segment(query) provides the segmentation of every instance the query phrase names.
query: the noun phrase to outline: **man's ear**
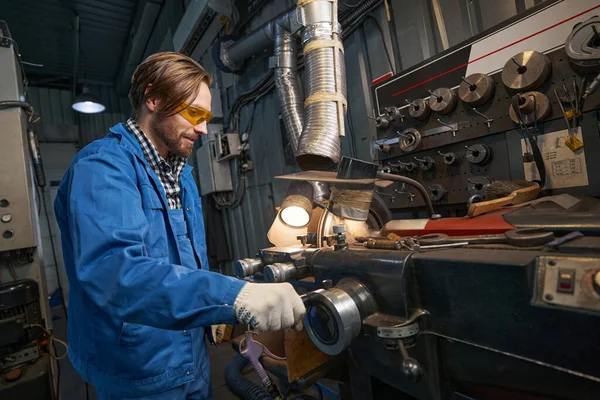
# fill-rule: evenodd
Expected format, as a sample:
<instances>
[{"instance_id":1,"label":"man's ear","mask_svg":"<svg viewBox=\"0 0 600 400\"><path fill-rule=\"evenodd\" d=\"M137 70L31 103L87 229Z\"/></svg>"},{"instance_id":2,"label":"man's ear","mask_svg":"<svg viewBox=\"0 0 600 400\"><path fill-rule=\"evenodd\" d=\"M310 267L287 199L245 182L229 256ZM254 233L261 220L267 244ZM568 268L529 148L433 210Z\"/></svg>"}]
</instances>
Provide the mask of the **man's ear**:
<instances>
[{"instance_id":1,"label":"man's ear","mask_svg":"<svg viewBox=\"0 0 600 400\"><path fill-rule=\"evenodd\" d=\"M145 90L144 94L145 98L145 104L149 111L154 112L158 109L158 101L156 98L147 96L149 92L152 85L153 84L148 84L148 85Z\"/></svg>"}]
</instances>

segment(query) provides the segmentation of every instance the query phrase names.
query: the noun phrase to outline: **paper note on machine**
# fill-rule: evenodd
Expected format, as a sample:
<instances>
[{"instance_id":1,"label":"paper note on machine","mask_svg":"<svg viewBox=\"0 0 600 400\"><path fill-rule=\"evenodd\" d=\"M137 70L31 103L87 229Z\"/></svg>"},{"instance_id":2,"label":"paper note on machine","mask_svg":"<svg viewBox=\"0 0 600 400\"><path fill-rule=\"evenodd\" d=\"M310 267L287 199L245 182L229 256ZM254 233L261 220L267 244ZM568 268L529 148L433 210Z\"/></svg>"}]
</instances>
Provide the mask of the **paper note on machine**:
<instances>
[{"instance_id":1,"label":"paper note on machine","mask_svg":"<svg viewBox=\"0 0 600 400\"><path fill-rule=\"evenodd\" d=\"M537 136L537 141L543 156L547 174L546 189L553 189L584 186L589 185L586 163L584 147L574 152L568 148L565 142L569 137L568 129L559 131ZM524 163L525 179L531 181L539 178L539 174L534 162ZM581 128L578 128L572 132L583 143ZM526 149L526 143L522 138L521 146L524 153Z\"/></svg>"}]
</instances>

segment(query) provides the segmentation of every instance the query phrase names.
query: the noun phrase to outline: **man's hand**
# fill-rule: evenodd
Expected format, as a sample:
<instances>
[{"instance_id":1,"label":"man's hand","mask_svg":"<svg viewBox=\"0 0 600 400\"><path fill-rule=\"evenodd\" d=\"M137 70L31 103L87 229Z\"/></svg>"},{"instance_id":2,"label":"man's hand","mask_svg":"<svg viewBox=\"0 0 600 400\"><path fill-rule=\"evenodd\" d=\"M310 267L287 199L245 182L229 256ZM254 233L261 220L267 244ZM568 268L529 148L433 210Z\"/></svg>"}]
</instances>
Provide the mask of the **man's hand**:
<instances>
[{"instance_id":1,"label":"man's hand","mask_svg":"<svg viewBox=\"0 0 600 400\"><path fill-rule=\"evenodd\" d=\"M302 329L302 319L305 313L305 307L302 300L293 288L289 283L266 283L262 284L248 283L242 288L234 303L234 310L236 318L240 324L250 324L252 328L257 331L274 331L287 328L294 326L298 330Z\"/></svg>"}]
</instances>

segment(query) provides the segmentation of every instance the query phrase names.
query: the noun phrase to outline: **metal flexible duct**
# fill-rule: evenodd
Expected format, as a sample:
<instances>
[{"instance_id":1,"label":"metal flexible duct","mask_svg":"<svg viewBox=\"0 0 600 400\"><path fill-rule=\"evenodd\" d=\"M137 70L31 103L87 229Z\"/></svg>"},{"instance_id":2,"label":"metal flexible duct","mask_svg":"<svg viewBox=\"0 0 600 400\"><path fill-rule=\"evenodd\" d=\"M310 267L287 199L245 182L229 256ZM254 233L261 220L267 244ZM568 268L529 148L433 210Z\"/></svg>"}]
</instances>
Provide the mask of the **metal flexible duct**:
<instances>
[{"instance_id":1,"label":"metal flexible duct","mask_svg":"<svg viewBox=\"0 0 600 400\"><path fill-rule=\"evenodd\" d=\"M275 62L274 73L275 83L277 95L280 103L282 118L285 128L287 137L295 157L299 140L302 130L304 116L303 99L298 81L297 72L297 55L296 44L294 38L290 32L280 25L276 24L275 29L276 34L275 38L274 61Z\"/></svg>"},{"instance_id":2,"label":"metal flexible duct","mask_svg":"<svg viewBox=\"0 0 600 400\"><path fill-rule=\"evenodd\" d=\"M341 147L340 136L344 134L344 106L346 95L345 65L339 24L337 24L337 2L321 1L316 0L304 6L304 28L302 32L302 45L305 55L305 114L303 130L300 139L296 159L301 170L320 169L329 169L340 160ZM334 99L337 94L338 100Z\"/></svg>"},{"instance_id":3,"label":"metal flexible duct","mask_svg":"<svg viewBox=\"0 0 600 400\"><path fill-rule=\"evenodd\" d=\"M340 136L344 134L344 120L346 97L345 67L340 26L337 22L337 1L321 0L299 0L298 8L281 14L249 34L245 38L221 48L220 59L223 64L233 70L239 69L242 62L275 42L275 82L281 106L283 122L299 166L302 170L319 169L329 169L340 160L341 147ZM305 90L306 100L301 104L302 98L297 79L296 52L293 33L300 28L300 19L302 23L302 45L305 55Z\"/></svg>"}]
</instances>

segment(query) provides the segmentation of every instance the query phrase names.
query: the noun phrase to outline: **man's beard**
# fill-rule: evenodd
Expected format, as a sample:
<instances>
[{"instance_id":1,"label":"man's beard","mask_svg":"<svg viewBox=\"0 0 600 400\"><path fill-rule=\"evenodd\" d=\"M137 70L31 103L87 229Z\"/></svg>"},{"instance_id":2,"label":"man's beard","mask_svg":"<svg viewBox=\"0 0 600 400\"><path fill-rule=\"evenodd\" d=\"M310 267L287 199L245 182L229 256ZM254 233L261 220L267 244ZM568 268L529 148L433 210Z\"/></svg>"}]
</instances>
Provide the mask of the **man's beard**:
<instances>
[{"instance_id":1,"label":"man's beard","mask_svg":"<svg viewBox=\"0 0 600 400\"><path fill-rule=\"evenodd\" d=\"M190 156L193 146L188 148L187 142L184 137L186 136L184 132L178 134L174 133L175 129L168 124L165 120L161 120L157 118L153 118L150 125L153 133L160 140L164 143L167 148L168 152L176 155L180 157L186 158Z\"/></svg>"}]
</instances>

